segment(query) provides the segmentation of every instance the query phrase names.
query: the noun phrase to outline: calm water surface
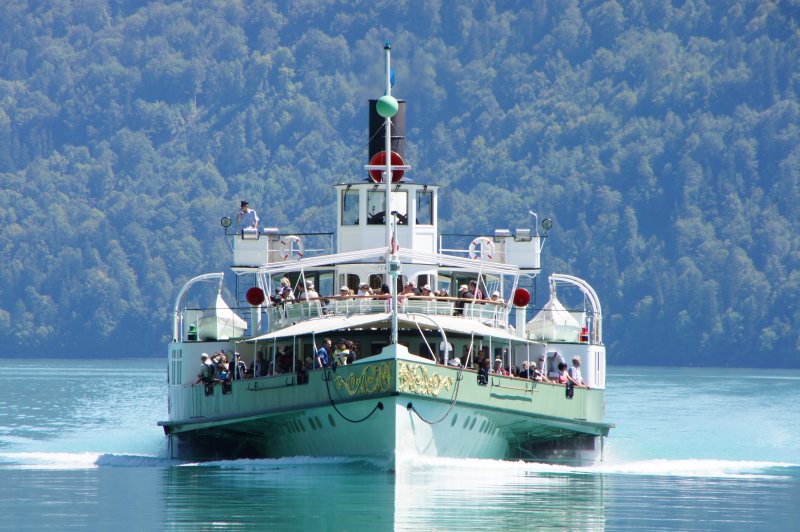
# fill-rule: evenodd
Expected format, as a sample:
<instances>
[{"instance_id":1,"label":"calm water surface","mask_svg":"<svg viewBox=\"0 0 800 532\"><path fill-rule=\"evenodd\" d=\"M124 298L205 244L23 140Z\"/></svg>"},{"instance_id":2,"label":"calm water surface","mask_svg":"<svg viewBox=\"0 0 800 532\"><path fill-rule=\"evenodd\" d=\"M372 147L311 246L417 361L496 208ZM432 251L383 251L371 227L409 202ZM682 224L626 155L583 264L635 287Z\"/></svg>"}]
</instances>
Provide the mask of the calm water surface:
<instances>
[{"instance_id":1,"label":"calm water surface","mask_svg":"<svg viewBox=\"0 0 800 532\"><path fill-rule=\"evenodd\" d=\"M607 418L618 425L607 442L605 461L587 468L477 460L418 460L400 465L396 473L385 472L376 464L336 459L243 460L196 464L168 460L165 437L155 422L166 417L165 364L160 360L86 361L34 361L2 360L0 405L0 529L23 530L89 528L95 530L230 529L313 530L521 530L525 529L614 530L800 530L800 371L784 371L768 376L752 370L612 367L608 381Z\"/></svg>"}]
</instances>

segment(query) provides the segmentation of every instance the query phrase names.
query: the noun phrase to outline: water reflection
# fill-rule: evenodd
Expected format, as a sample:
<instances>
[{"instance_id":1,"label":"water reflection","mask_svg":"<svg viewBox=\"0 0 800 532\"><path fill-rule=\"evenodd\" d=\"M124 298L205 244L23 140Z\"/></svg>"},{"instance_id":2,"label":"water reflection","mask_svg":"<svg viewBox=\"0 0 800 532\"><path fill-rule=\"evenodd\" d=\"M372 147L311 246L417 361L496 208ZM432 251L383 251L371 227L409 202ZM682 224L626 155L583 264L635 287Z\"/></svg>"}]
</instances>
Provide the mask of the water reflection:
<instances>
[{"instance_id":1,"label":"water reflection","mask_svg":"<svg viewBox=\"0 0 800 532\"><path fill-rule=\"evenodd\" d=\"M415 464L392 473L378 470L365 463L308 464L284 465L276 461L257 460L165 469L164 490L165 515L168 524L189 527L207 524L268 526L273 529L386 530L456 529L461 530L513 530L547 527L596 530L604 528L603 477L598 475L534 471L521 464L473 460Z\"/></svg>"}]
</instances>

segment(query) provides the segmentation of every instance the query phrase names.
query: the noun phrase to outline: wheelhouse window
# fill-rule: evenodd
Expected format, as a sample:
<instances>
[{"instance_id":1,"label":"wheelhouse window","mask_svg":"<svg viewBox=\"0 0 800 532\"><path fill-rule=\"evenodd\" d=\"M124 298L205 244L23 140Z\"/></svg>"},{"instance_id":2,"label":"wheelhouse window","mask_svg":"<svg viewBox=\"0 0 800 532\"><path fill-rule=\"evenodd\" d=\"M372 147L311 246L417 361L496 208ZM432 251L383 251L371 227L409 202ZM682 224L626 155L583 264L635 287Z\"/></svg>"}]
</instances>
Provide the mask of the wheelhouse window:
<instances>
[{"instance_id":1,"label":"wheelhouse window","mask_svg":"<svg viewBox=\"0 0 800 532\"><path fill-rule=\"evenodd\" d=\"M367 225L381 225L385 223L385 189L380 187L376 187L368 192L367 205ZM391 212L396 213L398 225L406 225L408 222L408 193L405 191L393 191L391 197L392 206Z\"/></svg>"},{"instance_id":2,"label":"wheelhouse window","mask_svg":"<svg viewBox=\"0 0 800 532\"><path fill-rule=\"evenodd\" d=\"M433 225L433 195L432 191L427 191L423 190L421 191L417 191L416 196L417 201L416 218L416 223L419 225Z\"/></svg>"},{"instance_id":3,"label":"wheelhouse window","mask_svg":"<svg viewBox=\"0 0 800 532\"><path fill-rule=\"evenodd\" d=\"M383 225L385 222L385 191L376 187L368 191L367 198L367 225Z\"/></svg>"},{"instance_id":4,"label":"wheelhouse window","mask_svg":"<svg viewBox=\"0 0 800 532\"><path fill-rule=\"evenodd\" d=\"M341 213L342 225L359 225L359 192L356 190L344 190L342 193L342 211Z\"/></svg>"}]
</instances>

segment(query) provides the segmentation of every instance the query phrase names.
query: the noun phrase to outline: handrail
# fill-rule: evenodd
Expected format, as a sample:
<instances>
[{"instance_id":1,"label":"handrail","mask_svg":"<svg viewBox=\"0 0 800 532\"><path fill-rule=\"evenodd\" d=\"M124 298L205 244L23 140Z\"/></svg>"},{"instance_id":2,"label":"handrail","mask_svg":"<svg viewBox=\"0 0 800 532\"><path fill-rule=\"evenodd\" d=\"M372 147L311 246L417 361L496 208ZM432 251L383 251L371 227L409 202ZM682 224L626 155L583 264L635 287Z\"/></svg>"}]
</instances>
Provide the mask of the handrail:
<instances>
[{"instance_id":1,"label":"handrail","mask_svg":"<svg viewBox=\"0 0 800 532\"><path fill-rule=\"evenodd\" d=\"M571 275L554 273L549 276L551 294L555 294L555 282L563 282L578 287L583 293L589 301L593 314L594 326L592 329L593 343L598 344L602 344L602 316L599 298L594 290L587 281Z\"/></svg>"},{"instance_id":2,"label":"handrail","mask_svg":"<svg viewBox=\"0 0 800 532\"><path fill-rule=\"evenodd\" d=\"M193 278L186 282L176 298L174 310L173 337L173 342L177 342L181 336L180 334L183 316L180 310L181 303L185 295L188 291L190 287L199 282L210 281L218 279L218 291L221 291L224 274L223 272L218 272L214 273L208 273Z\"/></svg>"}]
</instances>

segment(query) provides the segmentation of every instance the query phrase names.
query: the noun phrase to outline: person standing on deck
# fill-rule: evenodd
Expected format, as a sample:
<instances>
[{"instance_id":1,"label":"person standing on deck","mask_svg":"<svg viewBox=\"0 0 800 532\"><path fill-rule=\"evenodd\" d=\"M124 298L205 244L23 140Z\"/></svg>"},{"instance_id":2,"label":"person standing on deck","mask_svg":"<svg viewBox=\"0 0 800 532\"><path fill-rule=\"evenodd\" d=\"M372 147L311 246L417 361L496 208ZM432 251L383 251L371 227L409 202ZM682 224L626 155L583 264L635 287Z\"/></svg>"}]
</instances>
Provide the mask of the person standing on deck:
<instances>
[{"instance_id":1,"label":"person standing on deck","mask_svg":"<svg viewBox=\"0 0 800 532\"><path fill-rule=\"evenodd\" d=\"M240 205L240 209L237 214L237 227L242 230L245 229L258 229L258 225L260 220L255 210L251 209L248 202L245 200L241 200Z\"/></svg>"},{"instance_id":2,"label":"person standing on deck","mask_svg":"<svg viewBox=\"0 0 800 532\"><path fill-rule=\"evenodd\" d=\"M314 361L314 369L319 369L328 367L330 363L332 347L332 340L329 338L325 338L321 347L317 351Z\"/></svg>"}]
</instances>

